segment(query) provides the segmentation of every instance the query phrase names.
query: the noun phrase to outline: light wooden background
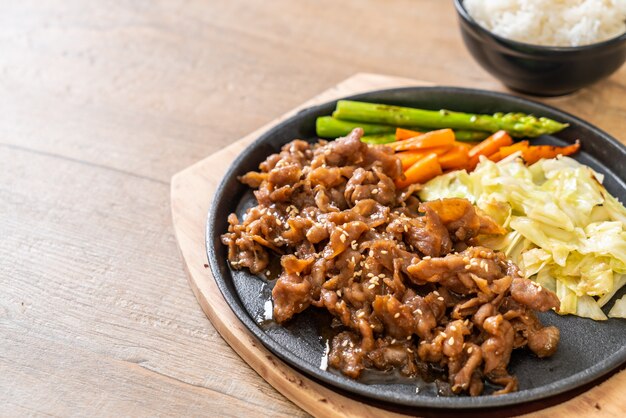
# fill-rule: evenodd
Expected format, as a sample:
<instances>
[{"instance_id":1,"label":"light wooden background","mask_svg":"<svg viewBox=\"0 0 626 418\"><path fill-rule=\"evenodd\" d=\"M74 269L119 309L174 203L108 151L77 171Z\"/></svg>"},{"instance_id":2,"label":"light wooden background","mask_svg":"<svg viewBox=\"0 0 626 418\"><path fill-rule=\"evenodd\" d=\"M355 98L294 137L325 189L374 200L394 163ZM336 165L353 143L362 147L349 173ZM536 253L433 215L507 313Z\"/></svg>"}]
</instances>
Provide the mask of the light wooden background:
<instances>
[{"instance_id":1,"label":"light wooden background","mask_svg":"<svg viewBox=\"0 0 626 418\"><path fill-rule=\"evenodd\" d=\"M173 235L168 204L170 178L176 172L223 147L355 72L377 72L457 85L502 90L501 86L472 61L461 42L451 1L436 0L268 1L149 1L22 0L0 2L0 416L35 415L113 416L184 415L237 416L301 416L306 415L257 376L223 341L205 317L188 286ZM626 67L611 78L575 95L546 101L586 119L625 141L623 122L626 118Z\"/></svg>"}]
</instances>

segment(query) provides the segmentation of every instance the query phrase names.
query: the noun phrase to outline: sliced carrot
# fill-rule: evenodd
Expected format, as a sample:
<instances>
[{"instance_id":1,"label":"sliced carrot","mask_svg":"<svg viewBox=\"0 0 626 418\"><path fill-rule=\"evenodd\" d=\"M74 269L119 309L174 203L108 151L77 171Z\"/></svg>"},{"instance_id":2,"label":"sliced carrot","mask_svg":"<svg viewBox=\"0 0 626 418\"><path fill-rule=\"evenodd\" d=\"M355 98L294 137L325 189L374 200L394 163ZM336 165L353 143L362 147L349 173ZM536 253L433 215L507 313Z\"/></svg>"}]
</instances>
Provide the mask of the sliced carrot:
<instances>
[{"instance_id":1,"label":"sliced carrot","mask_svg":"<svg viewBox=\"0 0 626 418\"><path fill-rule=\"evenodd\" d=\"M580 147L579 141L576 141L576 143L568 146L562 147L543 145L531 146L522 151L522 156L527 164L532 164L543 158L547 159L554 158L559 155L570 155L578 151Z\"/></svg>"},{"instance_id":2,"label":"sliced carrot","mask_svg":"<svg viewBox=\"0 0 626 418\"><path fill-rule=\"evenodd\" d=\"M528 148L530 143L526 140L515 143L515 144L508 146L501 147L499 151L501 155L501 158L504 158L518 151L522 151Z\"/></svg>"},{"instance_id":3,"label":"sliced carrot","mask_svg":"<svg viewBox=\"0 0 626 418\"><path fill-rule=\"evenodd\" d=\"M469 150L473 148L475 146L479 144L479 142L463 142L455 141L454 145L457 146L462 146L468 149Z\"/></svg>"},{"instance_id":4,"label":"sliced carrot","mask_svg":"<svg viewBox=\"0 0 626 418\"><path fill-rule=\"evenodd\" d=\"M455 141L455 135L453 130L449 129L440 129L442 130L431 131L412 138L388 144L386 144L397 151L401 151L413 149L421 149L445 146L452 146Z\"/></svg>"},{"instance_id":5,"label":"sliced carrot","mask_svg":"<svg viewBox=\"0 0 626 418\"><path fill-rule=\"evenodd\" d=\"M498 151L488 156L488 159L494 162L497 162L504 158L502 155L501 151Z\"/></svg>"},{"instance_id":6,"label":"sliced carrot","mask_svg":"<svg viewBox=\"0 0 626 418\"><path fill-rule=\"evenodd\" d=\"M444 169L461 169L466 167L469 160L468 149L463 146L455 146L444 154L439 157L438 160L443 170Z\"/></svg>"},{"instance_id":7,"label":"sliced carrot","mask_svg":"<svg viewBox=\"0 0 626 418\"><path fill-rule=\"evenodd\" d=\"M422 150L412 150L399 152L395 154L398 158L399 157L402 163L403 172L415 163L431 153L434 153L438 155L443 155L451 149L450 147L436 147Z\"/></svg>"},{"instance_id":8,"label":"sliced carrot","mask_svg":"<svg viewBox=\"0 0 626 418\"><path fill-rule=\"evenodd\" d=\"M513 141L509 134L505 131L502 130L495 133L474 147L469 152L469 168L473 169L478 163L480 155L488 156L498 151L501 147L513 144Z\"/></svg>"},{"instance_id":9,"label":"sliced carrot","mask_svg":"<svg viewBox=\"0 0 626 418\"><path fill-rule=\"evenodd\" d=\"M400 141L416 137L417 136L422 135L422 132L401 128L396 128L396 138L399 142Z\"/></svg>"},{"instance_id":10,"label":"sliced carrot","mask_svg":"<svg viewBox=\"0 0 626 418\"><path fill-rule=\"evenodd\" d=\"M442 174L442 169L438 161L438 156L434 153L430 153L407 169L404 173L403 178L397 179L395 183L397 188L404 188L415 183L423 183L441 174Z\"/></svg>"}]
</instances>

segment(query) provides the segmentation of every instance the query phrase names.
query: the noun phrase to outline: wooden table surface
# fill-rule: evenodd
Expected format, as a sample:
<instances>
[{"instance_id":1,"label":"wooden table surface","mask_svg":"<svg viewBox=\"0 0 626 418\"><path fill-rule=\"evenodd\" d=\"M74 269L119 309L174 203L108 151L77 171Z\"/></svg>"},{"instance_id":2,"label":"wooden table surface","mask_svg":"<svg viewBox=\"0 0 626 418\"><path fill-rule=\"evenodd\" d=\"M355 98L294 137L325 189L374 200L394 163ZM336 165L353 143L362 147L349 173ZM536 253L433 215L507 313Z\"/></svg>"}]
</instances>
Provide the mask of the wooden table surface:
<instances>
[{"instance_id":1,"label":"wooden table surface","mask_svg":"<svg viewBox=\"0 0 626 418\"><path fill-rule=\"evenodd\" d=\"M24 0L0 3L0 415L148 416L161 415L251 416L306 416L265 382L228 347L203 314L188 285L173 235L168 204L171 175L221 148L355 72L378 72L452 85L504 90L497 82L475 64L462 45L451 1L434 0L266 1L148 1ZM626 66L610 78L572 96L545 101L588 120L625 141L626 135L621 128L626 117Z\"/></svg>"}]
</instances>

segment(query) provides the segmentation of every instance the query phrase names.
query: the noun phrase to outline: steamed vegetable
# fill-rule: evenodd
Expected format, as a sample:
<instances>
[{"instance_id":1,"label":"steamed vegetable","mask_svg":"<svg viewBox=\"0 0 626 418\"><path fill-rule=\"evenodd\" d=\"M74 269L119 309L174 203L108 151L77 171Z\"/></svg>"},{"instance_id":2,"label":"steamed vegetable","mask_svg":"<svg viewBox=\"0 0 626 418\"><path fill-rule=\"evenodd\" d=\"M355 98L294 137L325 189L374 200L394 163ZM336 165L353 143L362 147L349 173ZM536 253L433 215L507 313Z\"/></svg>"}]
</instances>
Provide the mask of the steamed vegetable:
<instances>
[{"instance_id":1,"label":"steamed vegetable","mask_svg":"<svg viewBox=\"0 0 626 418\"><path fill-rule=\"evenodd\" d=\"M395 134L379 134L377 135L367 135L362 137L361 140L362 142L373 145L379 145L388 144L392 143L396 141Z\"/></svg>"},{"instance_id":2,"label":"steamed vegetable","mask_svg":"<svg viewBox=\"0 0 626 418\"><path fill-rule=\"evenodd\" d=\"M341 120L406 127L418 126L427 128L440 129L444 128L485 131L494 133L500 130L505 130L511 135L517 137L536 137L541 135L554 133L564 129L568 125L543 117L538 118L534 116L521 113L496 113L492 115L480 114L473 114L443 110L438 111L344 100L339 100L333 117Z\"/></svg>"},{"instance_id":3,"label":"steamed vegetable","mask_svg":"<svg viewBox=\"0 0 626 418\"><path fill-rule=\"evenodd\" d=\"M455 133L450 129L442 129L421 134L413 138L395 142L388 145L393 149L397 151L401 151L413 149L420 149L445 146L452 147L455 141Z\"/></svg>"},{"instance_id":4,"label":"steamed vegetable","mask_svg":"<svg viewBox=\"0 0 626 418\"><path fill-rule=\"evenodd\" d=\"M365 136L388 134L396 132L397 128L393 126L369 123L340 120L330 116L321 116L316 119L316 135L322 138L328 138L332 139L348 135L354 128L361 127L364 131ZM466 142L474 142L483 140L490 134L484 131L464 130L455 130L455 134L457 141ZM402 129L406 133L411 133L406 138L397 137L398 140L415 136L421 133L433 130L428 128L412 127L412 130Z\"/></svg>"},{"instance_id":5,"label":"steamed vegetable","mask_svg":"<svg viewBox=\"0 0 626 418\"><path fill-rule=\"evenodd\" d=\"M401 159L402 165L403 171L404 171L414 164L428 155L432 153L436 154L438 156L442 156L439 159L443 158L443 155L447 154L452 148L448 146L444 146L440 147L436 147L420 150L412 150L400 152L395 155Z\"/></svg>"},{"instance_id":6,"label":"steamed vegetable","mask_svg":"<svg viewBox=\"0 0 626 418\"><path fill-rule=\"evenodd\" d=\"M474 142L481 141L489 136L488 132L481 131L459 130L454 130L456 142L457 141L465 143L470 143ZM433 130L434 129L422 128L412 128L411 130L403 128L396 128L396 140L403 140L411 138L422 134L423 133Z\"/></svg>"},{"instance_id":7,"label":"steamed vegetable","mask_svg":"<svg viewBox=\"0 0 626 418\"><path fill-rule=\"evenodd\" d=\"M439 162L443 170L454 169L458 169L462 168L467 167L469 160L469 152L467 148L461 145L456 145L444 154L439 157Z\"/></svg>"},{"instance_id":8,"label":"steamed vegetable","mask_svg":"<svg viewBox=\"0 0 626 418\"><path fill-rule=\"evenodd\" d=\"M322 138L336 138L348 135L352 130L358 127L362 128L364 131L364 135L368 135L391 134L395 133L396 127L369 123L345 121L334 118L330 116L323 116L316 119L316 134Z\"/></svg>"},{"instance_id":9,"label":"steamed vegetable","mask_svg":"<svg viewBox=\"0 0 626 418\"><path fill-rule=\"evenodd\" d=\"M395 134L396 138L396 140L400 141L403 140L410 139L423 134L424 132L413 130L406 129L402 128L396 128Z\"/></svg>"},{"instance_id":10,"label":"steamed vegetable","mask_svg":"<svg viewBox=\"0 0 626 418\"><path fill-rule=\"evenodd\" d=\"M396 180L396 186L399 188L403 188L415 183L421 183L439 175L442 174L442 169L437 158L437 154L433 153L430 153L409 167L404 173L403 178Z\"/></svg>"},{"instance_id":11,"label":"steamed vegetable","mask_svg":"<svg viewBox=\"0 0 626 418\"><path fill-rule=\"evenodd\" d=\"M420 198L427 200L449 197L466 197L509 231L504 237L485 240L482 244L505 253L510 259L521 267L526 277L532 278L545 287L555 291L561 302L560 314L571 314L601 320L608 318L601 309L626 282L626 209L601 186L602 176L585 166L567 157L556 159L544 159L528 167L514 154L496 163L483 158L472 174L462 170L442 175L425 184L420 193ZM611 309L610 316L626 318L626 302L620 301Z\"/></svg>"},{"instance_id":12,"label":"steamed vegetable","mask_svg":"<svg viewBox=\"0 0 626 418\"><path fill-rule=\"evenodd\" d=\"M478 163L480 155L488 156L496 152L498 152L501 147L509 146L513 144L513 140L507 132L502 130L495 133L474 147L469 152L469 168L473 169Z\"/></svg>"},{"instance_id":13,"label":"steamed vegetable","mask_svg":"<svg viewBox=\"0 0 626 418\"><path fill-rule=\"evenodd\" d=\"M565 156L570 155L578 151L580 147L578 140L576 143L568 146L562 147L546 145L542 145L530 146L522 150L522 157L527 164L532 164L542 159L547 159L554 158L559 155L563 155Z\"/></svg>"}]
</instances>

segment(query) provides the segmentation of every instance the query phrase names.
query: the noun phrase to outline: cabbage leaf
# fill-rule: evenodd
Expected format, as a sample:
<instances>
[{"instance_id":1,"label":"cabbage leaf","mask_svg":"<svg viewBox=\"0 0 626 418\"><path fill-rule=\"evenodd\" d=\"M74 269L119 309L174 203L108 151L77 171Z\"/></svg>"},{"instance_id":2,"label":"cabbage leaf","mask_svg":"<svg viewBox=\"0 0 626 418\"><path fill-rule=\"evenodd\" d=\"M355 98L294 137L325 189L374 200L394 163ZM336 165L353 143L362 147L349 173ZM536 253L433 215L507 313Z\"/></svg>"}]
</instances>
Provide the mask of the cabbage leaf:
<instances>
[{"instance_id":1,"label":"cabbage leaf","mask_svg":"<svg viewBox=\"0 0 626 418\"><path fill-rule=\"evenodd\" d=\"M608 319L601 309L626 283L626 208L602 186L603 176L592 169L568 157L541 160L529 167L515 154L495 163L483 157L472 174L462 169L439 176L425 184L419 194L422 201L451 197L464 197L510 232L503 236L482 238L481 244L504 253L522 269L523 274L555 292L561 301L560 313L577 315L598 320ZM609 317L626 317L626 296L615 303Z\"/></svg>"}]
</instances>

